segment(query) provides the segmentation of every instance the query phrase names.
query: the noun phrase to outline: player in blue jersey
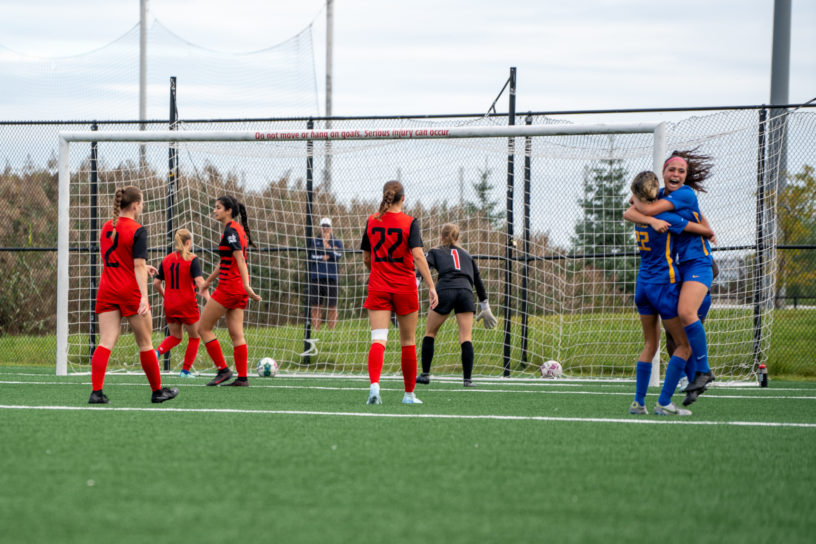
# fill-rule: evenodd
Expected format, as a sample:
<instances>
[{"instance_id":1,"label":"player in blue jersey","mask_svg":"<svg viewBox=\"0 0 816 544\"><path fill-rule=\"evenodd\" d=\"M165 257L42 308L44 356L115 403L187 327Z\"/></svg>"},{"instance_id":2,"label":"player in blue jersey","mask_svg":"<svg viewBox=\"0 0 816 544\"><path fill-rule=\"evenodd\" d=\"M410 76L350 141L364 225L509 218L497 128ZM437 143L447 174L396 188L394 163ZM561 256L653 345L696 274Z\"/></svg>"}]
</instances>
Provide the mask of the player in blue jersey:
<instances>
[{"instance_id":1,"label":"player in blue jersey","mask_svg":"<svg viewBox=\"0 0 816 544\"><path fill-rule=\"evenodd\" d=\"M693 352L694 378L686 388L686 397L682 403L687 406L694 402L715 378L708 363L706 334L698 314L703 301L708 294L713 278L713 262L709 240L704 236L684 234L677 241L677 251L680 274L683 280L678 302L678 312ZM695 191L705 192L702 184L711 171L711 157L691 151L674 151L664 164L663 173L664 186L657 201L643 202L636 199L633 203L637 211L647 216L655 216L660 213L671 211L690 221L710 228L700 211ZM711 242L716 244L716 238L712 235ZM633 221L642 221L637 217L632 217Z\"/></svg>"},{"instance_id":2,"label":"player in blue jersey","mask_svg":"<svg viewBox=\"0 0 816 544\"><path fill-rule=\"evenodd\" d=\"M691 350L681 321L678 317L678 301L680 293L681 275L675 260L677 239L681 233L686 232L709 236L713 233L701 224L688 221L675 213L664 212L652 217L636 213L634 206L625 212L624 218L633 222L633 216L638 216L642 223L636 224L636 235L641 261L636 283L635 302L639 312L644 335L644 348L639 357L636 372L636 396L629 409L630 414L647 414L645 399L651 374L652 360L657 351L659 340L658 314L662 319L665 326L675 339L677 346L668 364L663 388L654 409L656 415L691 415L690 411L676 407L670 400L685 369ZM655 174L649 171L638 173L631 186L635 202L653 202L658 196L659 182Z\"/></svg>"},{"instance_id":3,"label":"player in blue jersey","mask_svg":"<svg viewBox=\"0 0 816 544\"><path fill-rule=\"evenodd\" d=\"M451 311L455 312L458 327L464 387L473 387L472 376L474 353L472 342L472 329L476 307L473 298L474 287L479 298L481 310L475 319L482 319L486 328L491 329L496 326L497 320L490 310L485 289L476 263L470 254L458 245L459 229L455 224L447 223L442 226L440 234L441 245L430 250L426 256L428 267L438 270L438 279L435 285L439 299L438 306L429 310L425 335L422 342L421 353L422 373L415 379L418 384L430 384L430 372L434 351L435 338L440 328L449 316Z\"/></svg>"}]
</instances>

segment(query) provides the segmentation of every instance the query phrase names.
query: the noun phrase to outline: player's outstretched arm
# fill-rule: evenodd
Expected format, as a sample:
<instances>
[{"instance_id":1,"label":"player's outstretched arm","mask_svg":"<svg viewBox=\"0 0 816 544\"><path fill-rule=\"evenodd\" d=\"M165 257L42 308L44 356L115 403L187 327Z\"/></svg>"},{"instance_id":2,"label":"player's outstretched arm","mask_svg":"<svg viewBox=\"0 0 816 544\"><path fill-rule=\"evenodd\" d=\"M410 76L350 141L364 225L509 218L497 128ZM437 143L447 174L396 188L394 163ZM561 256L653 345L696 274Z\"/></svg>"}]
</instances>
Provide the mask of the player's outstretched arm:
<instances>
[{"instance_id":1,"label":"player's outstretched arm","mask_svg":"<svg viewBox=\"0 0 816 544\"><path fill-rule=\"evenodd\" d=\"M674 204L670 201L663 198L650 202L644 202L636 198L633 201L633 206L641 213L648 216L653 216L664 212L673 211L675 208Z\"/></svg>"},{"instance_id":2,"label":"player's outstretched arm","mask_svg":"<svg viewBox=\"0 0 816 544\"><path fill-rule=\"evenodd\" d=\"M641 212L633 205L625 211L623 216L625 220L633 223L650 226L656 231L662 233L669 229L670 224L667 222L645 214Z\"/></svg>"},{"instance_id":3,"label":"player's outstretched arm","mask_svg":"<svg viewBox=\"0 0 816 544\"><path fill-rule=\"evenodd\" d=\"M202 276L195 277L195 283L197 287L199 293L206 302L210 299L209 287L205 280L204 280Z\"/></svg>"},{"instance_id":4,"label":"player's outstretched arm","mask_svg":"<svg viewBox=\"0 0 816 544\"><path fill-rule=\"evenodd\" d=\"M163 281L157 278L154 278L153 283L153 288L157 290L163 299L165 295L163 287Z\"/></svg>"}]
</instances>

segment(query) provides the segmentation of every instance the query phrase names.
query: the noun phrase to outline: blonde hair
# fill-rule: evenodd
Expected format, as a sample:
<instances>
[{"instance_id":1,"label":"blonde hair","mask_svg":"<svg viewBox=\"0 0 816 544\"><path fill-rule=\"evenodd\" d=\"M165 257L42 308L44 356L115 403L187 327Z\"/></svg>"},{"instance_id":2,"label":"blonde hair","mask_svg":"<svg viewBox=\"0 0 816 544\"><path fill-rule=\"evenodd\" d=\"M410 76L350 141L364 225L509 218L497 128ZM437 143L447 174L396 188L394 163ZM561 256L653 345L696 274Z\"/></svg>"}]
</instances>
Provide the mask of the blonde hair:
<instances>
[{"instance_id":1,"label":"blonde hair","mask_svg":"<svg viewBox=\"0 0 816 544\"><path fill-rule=\"evenodd\" d=\"M642 201L649 202L654 201L658 197L660 186L659 178L652 171L644 171L637 174L633 180L630 187L633 194L636 198Z\"/></svg>"},{"instance_id":2,"label":"blonde hair","mask_svg":"<svg viewBox=\"0 0 816 544\"><path fill-rule=\"evenodd\" d=\"M184 261L191 261L196 255L186 248L186 243L192 239L192 235L190 231L184 228L181 228L176 231L174 238L175 250L179 252Z\"/></svg>"},{"instance_id":3,"label":"blonde hair","mask_svg":"<svg viewBox=\"0 0 816 544\"><path fill-rule=\"evenodd\" d=\"M441 227L440 234L442 241L442 246L449 246L453 245L458 241L459 237L459 227L452 223L446 223Z\"/></svg>"},{"instance_id":4,"label":"blonde hair","mask_svg":"<svg viewBox=\"0 0 816 544\"><path fill-rule=\"evenodd\" d=\"M127 208L134 203L142 201L142 193L136 186L127 186L116 189L113 206L112 218L113 234L114 240L117 235L116 227L121 211Z\"/></svg>"},{"instance_id":5,"label":"blonde hair","mask_svg":"<svg viewBox=\"0 0 816 544\"><path fill-rule=\"evenodd\" d=\"M381 219L384 214L392 204L400 201L404 195L404 189L402 185L399 181L393 180L385 183L383 190L383 197L376 215L377 220Z\"/></svg>"}]
</instances>

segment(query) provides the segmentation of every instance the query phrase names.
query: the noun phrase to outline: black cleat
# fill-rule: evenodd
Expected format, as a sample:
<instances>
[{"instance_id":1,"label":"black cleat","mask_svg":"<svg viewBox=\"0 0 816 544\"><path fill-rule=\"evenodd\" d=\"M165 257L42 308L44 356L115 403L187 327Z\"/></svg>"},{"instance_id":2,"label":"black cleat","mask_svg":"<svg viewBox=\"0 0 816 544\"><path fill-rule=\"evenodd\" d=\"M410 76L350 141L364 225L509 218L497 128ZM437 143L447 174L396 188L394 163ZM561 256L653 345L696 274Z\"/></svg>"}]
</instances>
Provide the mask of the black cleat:
<instances>
[{"instance_id":1,"label":"black cleat","mask_svg":"<svg viewBox=\"0 0 816 544\"><path fill-rule=\"evenodd\" d=\"M110 402L107 396L100 390L98 391L92 391L88 403L91 404L107 404Z\"/></svg>"},{"instance_id":2,"label":"black cleat","mask_svg":"<svg viewBox=\"0 0 816 544\"><path fill-rule=\"evenodd\" d=\"M226 384L223 385L226 386L243 387L247 387L249 386L249 382L247 377L239 377L230 383Z\"/></svg>"},{"instance_id":3,"label":"black cleat","mask_svg":"<svg viewBox=\"0 0 816 544\"><path fill-rule=\"evenodd\" d=\"M429 374L427 373L422 373L417 376L416 381L417 384L428 384L430 383Z\"/></svg>"},{"instance_id":4,"label":"black cleat","mask_svg":"<svg viewBox=\"0 0 816 544\"><path fill-rule=\"evenodd\" d=\"M178 388L171 388L163 387L160 389L152 392L151 403L162 403L168 400L175 398L178 394L179 391Z\"/></svg>"},{"instance_id":5,"label":"black cleat","mask_svg":"<svg viewBox=\"0 0 816 544\"><path fill-rule=\"evenodd\" d=\"M687 392L685 397L682 402L683 406L688 406L692 404L696 401L700 394L706 390L704 388L703 390Z\"/></svg>"},{"instance_id":6,"label":"black cleat","mask_svg":"<svg viewBox=\"0 0 816 544\"><path fill-rule=\"evenodd\" d=\"M224 368L219 370L216 375L211 381L206 384L208 386L216 386L228 380L233 376L233 373L228 366Z\"/></svg>"},{"instance_id":7,"label":"black cleat","mask_svg":"<svg viewBox=\"0 0 816 544\"><path fill-rule=\"evenodd\" d=\"M700 392L706 389L707 385L715 380L715 376L711 370L705 373L697 371L695 374L694 380L689 383L685 388L686 393L698 391Z\"/></svg>"},{"instance_id":8,"label":"black cleat","mask_svg":"<svg viewBox=\"0 0 816 544\"><path fill-rule=\"evenodd\" d=\"M472 388L476 387L476 384L473 383L471 379L464 379L463 386L463 387L468 388Z\"/></svg>"}]
</instances>

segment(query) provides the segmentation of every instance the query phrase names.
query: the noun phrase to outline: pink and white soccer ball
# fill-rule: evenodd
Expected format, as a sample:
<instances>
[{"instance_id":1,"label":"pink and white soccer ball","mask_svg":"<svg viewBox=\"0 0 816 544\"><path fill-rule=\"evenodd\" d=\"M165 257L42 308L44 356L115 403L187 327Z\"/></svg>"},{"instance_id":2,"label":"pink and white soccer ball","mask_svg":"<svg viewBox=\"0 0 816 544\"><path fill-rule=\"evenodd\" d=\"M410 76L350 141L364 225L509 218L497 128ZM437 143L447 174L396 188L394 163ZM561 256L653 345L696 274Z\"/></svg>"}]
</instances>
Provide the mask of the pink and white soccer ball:
<instances>
[{"instance_id":1,"label":"pink and white soccer ball","mask_svg":"<svg viewBox=\"0 0 816 544\"><path fill-rule=\"evenodd\" d=\"M550 360L543 363L540 368L540 373L543 378L548 378L552 379L561 377L563 373L562 367L560 363L554 360Z\"/></svg>"}]
</instances>

